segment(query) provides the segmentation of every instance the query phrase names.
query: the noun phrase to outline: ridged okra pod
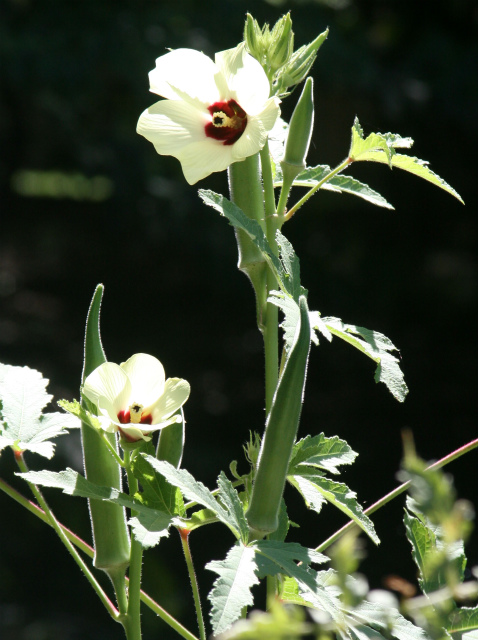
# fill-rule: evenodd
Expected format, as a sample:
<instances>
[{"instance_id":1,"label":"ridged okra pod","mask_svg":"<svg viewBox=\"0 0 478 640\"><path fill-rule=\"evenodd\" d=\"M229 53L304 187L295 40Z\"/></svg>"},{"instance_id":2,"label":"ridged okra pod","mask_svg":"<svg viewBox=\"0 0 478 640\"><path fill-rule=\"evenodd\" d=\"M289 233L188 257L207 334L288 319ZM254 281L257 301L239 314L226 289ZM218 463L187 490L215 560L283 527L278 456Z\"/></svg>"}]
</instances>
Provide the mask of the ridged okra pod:
<instances>
[{"instance_id":1,"label":"ridged okra pod","mask_svg":"<svg viewBox=\"0 0 478 640\"><path fill-rule=\"evenodd\" d=\"M130 553L130 540L126 522L125 509L117 505L90 499L89 504L95 553L94 565L107 573L115 584L119 575L123 574L129 563ZM81 428L84 465L86 478L95 484L122 490L122 483L120 467L97 432L83 423ZM106 360L101 341L99 320L103 286L99 284L96 289L88 312L85 335L84 360L82 379L82 385L87 376ZM114 449L118 449L115 434L104 433ZM87 409L93 408L84 397L81 404Z\"/></svg>"},{"instance_id":2,"label":"ridged okra pod","mask_svg":"<svg viewBox=\"0 0 478 640\"><path fill-rule=\"evenodd\" d=\"M277 529L280 504L284 489L290 457L297 433L302 404L310 345L310 325L308 308L305 296L299 298L300 322L296 330L295 337L278 383L266 424L265 432L260 451L255 479L249 508L246 515L252 535L256 538L261 538Z\"/></svg>"}]
</instances>

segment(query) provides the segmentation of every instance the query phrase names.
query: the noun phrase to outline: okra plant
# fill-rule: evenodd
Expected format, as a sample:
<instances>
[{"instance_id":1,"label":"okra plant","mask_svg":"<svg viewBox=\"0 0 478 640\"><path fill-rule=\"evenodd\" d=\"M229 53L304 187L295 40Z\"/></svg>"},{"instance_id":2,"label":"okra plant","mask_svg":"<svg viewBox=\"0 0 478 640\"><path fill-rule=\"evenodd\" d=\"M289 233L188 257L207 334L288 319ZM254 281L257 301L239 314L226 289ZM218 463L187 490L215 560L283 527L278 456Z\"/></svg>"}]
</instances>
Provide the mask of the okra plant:
<instances>
[{"instance_id":1,"label":"okra plant","mask_svg":"<svg viewBox=\"0 0 478 640\"><path fill-rule=\"evenodd\" d=\"M423 161L409 155L413 140L393 133L364 133L357 117L351 127L350 145L337 167L306 165L314 122L313 64L328 35L327 30L296 50L290 14L286 14L271 28L247 16L242 43L216 54L214 61L199 51L178 48L160 56L149 75L151 91L162 98L140 115L137 130L162 154L178 158L190 186L216 172L228 171L229 197L200 188L201 201L225 218L234 229L238 250L238 267L249 279L255 295L257 328L263 336L265 360L264 433L253 433L243 446L248 471L241 474L235 461L219 473L216 487L210 489L181 467L190 384L182 378L167 378L161 363L155 356L139 352L120 364L108 362L102 346L99 318L104 286L96 287L87 317L83 368L79 401L58 401L63 412L45 413L47 380L30 368L0 365L0 447L13 452L21 476L35 497L34 504L0 479L0 489L54 529L114 620L122 626L117 636L141 640L141 607L148 607L159 616L157 638L162 637L167 625L185 640L204 640L210 633L219 638L328 638L417 640L425 637L448 638L478 629L478 608L460 606L478 593L476 582L464 582L464 540L469 533L472 508L456 499L451 482L438 468L477 446L476 439L429 467L416 456L410 437L406 442L402 484L364 512L355 493L336 479L342 465L351 465L358 454L336 434L316 433L297 439L310 353L320 341L343 340L376 363L375 378L401 403L408 392L393 342L381 333L309 310L307 290L301 281L299 259L284 232L285 224L315 195L325 190L362 198L379 207L393 208L379 193L346 172L357 162L377 162L412 173L460 200L460 196ZM370 515L409 488L404 524L424 595L398 603L390 593L370 592L357 573L359 558L357 537L360 533L380 543ZM192 588L191 605L196 610L197 628L187 629L160 605L162 596L141 591L142 562L148 562L148 550L161 544L174 528L179 532ZM306 508L319 512L327 501L343 512L350 522L327 540L317 540L315 549L288 540L289 518L283 490L288 482ZM213 549L206 568L218 576L206 600L199 593L189 540L195 529L212 526L227 528L231 546L225 557L217 558ZM92 529L92 547L63 526L44 499L40 486L53 487L88 502ZM26 458L53 457L54 438L81 427L84 475L69 468L59 473L28 468ZM289 99L297 101L289 124L281 118L281 103ZM99 583L94 571L103 570L111 581L110 591ZM265 594L251 590L265 580Z\"/></svg>"}]
</instances>

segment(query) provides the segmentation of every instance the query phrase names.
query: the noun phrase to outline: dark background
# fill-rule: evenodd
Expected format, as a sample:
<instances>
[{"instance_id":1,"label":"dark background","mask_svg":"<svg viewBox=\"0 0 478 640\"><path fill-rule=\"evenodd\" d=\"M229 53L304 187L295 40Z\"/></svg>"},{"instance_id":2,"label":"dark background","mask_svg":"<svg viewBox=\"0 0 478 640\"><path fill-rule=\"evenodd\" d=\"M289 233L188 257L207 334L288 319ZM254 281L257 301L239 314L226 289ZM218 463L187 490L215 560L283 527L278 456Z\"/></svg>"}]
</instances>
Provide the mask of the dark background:
<instances>
[{"instance_id":1,"label":"dark background","mask_svg":"<svg viewBox=\"0 0 478 640\"><path fill-rule=\"evenodd\" d=\"M246 10L270 24L291 8L297 46L308 42L329 25L331 31L314 67L316 123L309 163L337 164L347 154L352 121L357 114L365 131L393 131L416 139L412 153L423 159L463 196L465 207L445 192L413 176L378 165L357 165L350 172L383 194L397 209L392 213L349 196L320 193L283 229L298 251L311 308L384 333L399 347L410 394L403 406L373 380L374 364L346 344L324 342L312 352L300 434L340 435L361 455L342 477L366 507L394 487L401 457L401 429L412 429L420 455L435 460L477 436L477 354L476 321L477 285L477 215L478 7L472 0L422 2L386 0L270 3L238 0L153 2L126 0L0 0L1 92L0 361L37 368L51 380L50 389L57 399L78 397L85 315L96 283L106 284L101 327L108 360L119 362L140 351L154 354L163 361L168 375L188 378L193 389L186 411L188 433L183 465L210 487L232 458L243 464L242 448L250 430L263 430L262 345L254 323L254 300L247 279L236 270L236 249L231 227L213 211L200 204L195 188L186 185L176 159L161 157L134 131L139 114L157 98L148 92L148 72L167 47L195 47L210 55L239 43ZM97 599L49 529L4 495L0 497L0 637L5 640L105 639L121 637L121 630L108 620ZM145 585L156 599L193 630L192 601L176 532L146 555ZM401 520L402 498L374 517L382 546L366 545L368 556L361 567L373 587L381 587L384 576L398 574L413 582L415 574ZM232 541L226 529L210 527L191 536L204 602L215 575L200 568L209 560L223 558ZM329 506L320 515L312 514L290 538L315 547L346 520ZM84 502L46 491L60 519L88 539L89 525ZM449 467L460 495L478 505L475 451ZM31 455L31 468L82 468L78 440L74 435L58 443L58 456L50 463ZM146 611L144 639L176 637L162 623ZM68 186L35 178L24 171L60 171L71 177ZM227 193L226 173L209 176L199 186ZM15 467L7 450L0 460L1 477L10 479ZM303 510L291 492L290 516L302 520ZM478 560L476 535L467 546L470 566ZM283 103L283 117L289 118L296 97Z\"/></svg>"}]
</instances>

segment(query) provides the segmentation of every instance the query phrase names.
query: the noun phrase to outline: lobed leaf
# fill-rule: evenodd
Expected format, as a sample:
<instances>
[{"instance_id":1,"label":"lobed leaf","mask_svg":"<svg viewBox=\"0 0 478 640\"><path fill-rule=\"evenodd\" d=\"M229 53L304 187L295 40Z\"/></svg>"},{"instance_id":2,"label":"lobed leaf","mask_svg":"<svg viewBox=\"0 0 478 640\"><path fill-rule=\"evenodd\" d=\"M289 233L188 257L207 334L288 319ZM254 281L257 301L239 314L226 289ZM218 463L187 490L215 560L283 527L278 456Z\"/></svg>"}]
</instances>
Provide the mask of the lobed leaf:
<instances>
[{"instance_id":1,"label":"lobed leaf","mask_svg":"<svg viewBox=\"0 0 478 640\"><path fill-rule=\"evenodd\" d=\"M230 529L237 538L240 538L240 530L237 529L236 518L229 513L216 499L209 489L203 484L195 479L189 472L184 469L177 469L168 462L159 460L152 456L145 456L145 458L157 472L163 475L170 484L179 488L186 498L200 504L215 513L218 519Z\"/></svg>"},{"instance_id":2,"label":"lobed leaf","mask_svg":"<svg viewBox=\"0 0 478 640\"><path fill-rule=\"evenodd\" d=\"M394 208L385 198L366 184L361 182L353 177L342 174L334 175L327 179L327 177L332 171L329 165L318 165L314 167L308 167L297 176L293 183L293 186L311 188L323 180L326 179L320 188L334 192L341 193L345 193L359 197L377 206L393 210ZM275 186L279 186L282 182L275 182Z\"/></svg>"},{"instance_id":3,"label":"lobed leaf","mask_svg":"<svg viewBox=\"0 0 478 640\"><path fill-rule=\"evenodd\" d=\"M288 477L289 482L300 492L309 508L319 512L325 500L338 508L356 523L371 539L376 544L380 543L372 522L364 512L356 498L356 493L352 491L344 484L333 481L318 473L312 469L302 468L299 467L295 474Z\"/></svg>"},{"instance_id":4,"label":"lobed leaf","mask_svg":"<svg viewBox=\"0 0 478 640\"><path fill-rule=\"evenodd\" d=\"M240 534L240 538L243 543L247 544L249 536L249 527L244 512L244 508L237 491L228 479L222 470L218 478L219 498L225 507L231 519L235 524L235 528Z\"/></svg>"},{"instance_id":5,"label":"lobed leaf","mask_svg":"<svg viewBox=\"0 0 478 640\"><path fill-rule=\"evenodd\" d=\"M28 482L38 485L62 489L63 493L73 496L94 499L116 504L132 509L136 514L129 523L138 536L138 540L146 547L154 546L159 542L161 537L168 536L168 529L172 521L171 516L165 512L148 507L127 495L111 487L101 487L87 480L80 474L69 468L59 473L45 470L38 472L34 471L16 474Z\"/></svg>"},{"instance_id":6,"label":"lobed leaf","mask_svg":"<svg viewBox=\"0 0 478 640\"><path fill-rule=\"evenodd\" d=\"M276 276L281 288L287 291L287 276L279 259L273 252L261 227L258 222L247 217L244 213L237 205L221 195L208 190L199 190L199 195L205 204L213 208L223 216L227 218L232 226L245 232L261 252L269 266Z\"/></svg>"},{"instance_id":7,"label":"lobed leaf","mask_svg":"<svg viewBox=\"0 0 478 640\"><path fill-rule=\"evenodd\" d=\"M172 517L177 516L182 517L186 514L181 493L177 487L170 484L162 475L155 473L150 463L142 456L136 456L132 462L132 466L133 474L139 482L142 488L142 493L134 497L143 504L153 509L168 513Z\"/></svg>"},{"instance_id":8,"label":"lobed leaf","mask_svg":"<svg viewBox=\"0 0 478 640\"><path fill-rule=\"evenodd\" d=\"M400 640L429 640L428 636L423 629L413 624L401 615L397 609L379 604L364 601L353 610L348 612L347 619L347 626L357 640L363 640L364 636L367 638L381 638L387 640L391 637Z\"/></svg>"},{"instance_id":9,"label":"lobed leaf","mask_svg":"<svg viewBox=\"0 0 478 640\"><path fill-rule=\"evenodd\" d=\"M478 629L478 607L462 607L451 612L449 617L449 621L447 625L447 631L452 634L458 640L470 640L477 635L475 634L469 633Z\"/></svg>"},{"instance_id":10,"label":"lobed leaf","mask_svg":"<svg viewBox=\"0 0 478 640\"><path fill-rule=\"evenodd\" d=\"M293 475L298 465L302 464L322 468L334 474L339 474L337 467L343 464L352 464L358 455L345 441L340 439L339 436L327 437L322 433L313 437L309 435L297 442L294 446L289 464L289 475Z\"/></svg>"},{"instance_id":11,"label":"lobed leaf","mask_svg":"<svg viewBox=\"0 0 478 640\"><path fill-rule=\"evenodd\" d=\"M443 189L463 203L462 199L456 191L440 177L428 168L428 163L415 157L396 153L395 148L410 148L414 141L410 138L403 138L397 134L386 133L388 134L372 133L367 138L363 138L363 131L356 117L352 130L352 139L349 156L352 161L373 161L388 164L390 168L396 167L402 169L428 181L436 186Z\"/></svg>"},{"instance_id":12,"label":"lobed leaf","mask_svg":"<svg viewBox=\"0 0 478 640\"><path fill-rule=\"evenodd\" d=\"M224 561L213 561L208 563L205 568L219 574L208 597L212 605L211 618L214 634L221 633L230 627L240 616L243 608L253 604L253 599L251 591L251 587L259 583L256 573L255 551L254 547L248 547L239 542L228 553Z\"/></svg>"},{"instance_id":13,"label":"lobed leaf","mask_svg":"<svg viewBox=\"0 0 478 640\"><path fill-rule=\"evenodd\" d=\"M336 622L343 624L344 620L337 588L329 582L328 578L333 572L318 572L307 566L311 563L321 563L326 561L327 557L311 549L307 549L296 543L289 543L266 540L262 540L253 544L257 551L256 558L259 577L281 574L295 579L300 589L300 594L304 600L326 613ZM297 565L296 560L302 564Z\"/></svg>"},{"instance_id":14,"label":"lobed leaf","mask_svg":"<svg viewBox=\"0 0 478 640\"><path fill-rule=\"evenodd\" d=\"M0 404L1 408L0 437L0 449L11 446L23 451L31 451L50 459L54 453L54 444L50 440L60 435L68 433L67 429L79 428L80 424L78 420L72 416L57 412L43 414L42 411L53 397L45 391L49 381L43 377L41 373L33 369L1 364L0 369Z\"/></svg>"},{"instance_id":15,"label":"lobed leaf","mask_svg":"<svg viewBox=\"0 0 478 640\"><path fill-rule=\"evenodd\" d=\"M327 317L322 319L328 331L344 340L359 350L377 363L377 367L374 378L376 382L383 382L392 394L399 402L403 402L408 392L408 388L405 382L404 377L399 365L399 360L389 352L398 350L388 338L382 334L365 328L343 323L339 318Z\"/></svg>"}]
</instances>

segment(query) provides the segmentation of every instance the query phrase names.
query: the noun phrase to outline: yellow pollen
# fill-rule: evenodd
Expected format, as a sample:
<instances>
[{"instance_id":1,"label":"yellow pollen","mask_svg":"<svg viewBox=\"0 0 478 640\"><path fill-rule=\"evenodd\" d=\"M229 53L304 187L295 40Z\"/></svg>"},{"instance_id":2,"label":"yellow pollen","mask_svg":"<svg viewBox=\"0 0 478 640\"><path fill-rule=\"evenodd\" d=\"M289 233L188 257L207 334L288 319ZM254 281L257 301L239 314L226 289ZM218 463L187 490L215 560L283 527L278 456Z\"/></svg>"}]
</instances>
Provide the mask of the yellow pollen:
<instances>
[{"instance_id":1,"label":"yellow pollen","mask_svg":"<svg viewBox=\"0 0 478 640\"><path fill-rule=\"evenodd\" d=\"M236 128L240 128L242 123L241 119L236 116L230 117L226 115L223 111L218 111L213 113L212 120L212 124L216 127L220 128L225 127Z\"/></svg>"},{"instance_id":2,"label":"yellow pollen","mask_svg":"<svg viewBox=\"0 0 478 640\"><path fill-rule=\"evenodd\" d=\"M139 424L141 421L142 416L144 408L141 404L137 403L133 403L129 408L130 414L130 422L134 424Z\"/></svg>"}]
</instances>

